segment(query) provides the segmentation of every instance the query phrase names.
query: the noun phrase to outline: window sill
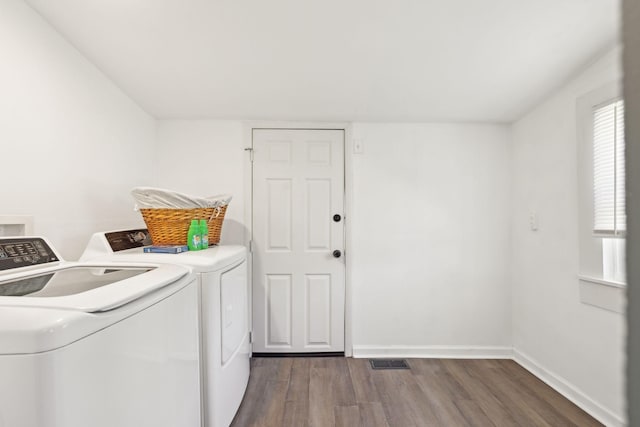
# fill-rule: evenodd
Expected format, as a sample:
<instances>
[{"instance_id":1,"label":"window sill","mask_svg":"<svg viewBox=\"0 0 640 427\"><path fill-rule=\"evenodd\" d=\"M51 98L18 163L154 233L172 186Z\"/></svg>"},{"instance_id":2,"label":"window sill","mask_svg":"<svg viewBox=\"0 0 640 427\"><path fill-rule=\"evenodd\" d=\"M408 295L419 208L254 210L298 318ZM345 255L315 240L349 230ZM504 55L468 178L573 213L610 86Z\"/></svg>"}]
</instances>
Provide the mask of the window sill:
<instances>
[{"instance_id":1,"label":"window sill","mask_svg":"<svg viewBox=\"0 0 640 427\"><path fill-rule=\"evenodd\" d=\"M618 313L625 313L626 305L626 291L627 285L623 283L610 281L599 278L579 275L580 299L582 303L598 307L610 311Z\"/></svg>"},{"instance_id":2,"label":"window sill","mask_svg":"<svg viewBox=\"0 0 640 427\"><path fill-rule=\"evenodd\" d=\"M627 284L622 282L612 281L600 278L591 277L589 276L580 275L578 276L579 280L600 285L621 288L626 288Z\"/></svg>"}]
</instances>

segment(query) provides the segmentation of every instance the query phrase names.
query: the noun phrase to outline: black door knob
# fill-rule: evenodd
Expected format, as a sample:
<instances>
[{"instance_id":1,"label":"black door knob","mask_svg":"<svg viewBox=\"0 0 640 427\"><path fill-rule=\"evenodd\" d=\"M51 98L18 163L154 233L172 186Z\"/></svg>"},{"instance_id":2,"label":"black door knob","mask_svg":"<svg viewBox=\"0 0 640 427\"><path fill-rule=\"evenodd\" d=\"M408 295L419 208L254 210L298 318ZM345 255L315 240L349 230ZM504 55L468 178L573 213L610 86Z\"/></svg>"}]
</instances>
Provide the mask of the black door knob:
<instances>
[{"instance_id":1,"label":"black door knob","mask_svg":"<svg viewBox=\"0 0 640 427\"><path fill-rule=\"evenodd\" d=\"M333 257L337 258L341 257L341 251L339 250L334 250L332 254L333 254Z\"/></svg>"},{"instance_id":2,"label":"black door knob","mask_svg":"<svg viewBox=\"0 0 640 427\"><path fill-rule=\"evenodd\" d=\"M334 222L340 222L341 218L341 215L337 214L336 213L333 217Z\"/></svg>"}]
</instances>

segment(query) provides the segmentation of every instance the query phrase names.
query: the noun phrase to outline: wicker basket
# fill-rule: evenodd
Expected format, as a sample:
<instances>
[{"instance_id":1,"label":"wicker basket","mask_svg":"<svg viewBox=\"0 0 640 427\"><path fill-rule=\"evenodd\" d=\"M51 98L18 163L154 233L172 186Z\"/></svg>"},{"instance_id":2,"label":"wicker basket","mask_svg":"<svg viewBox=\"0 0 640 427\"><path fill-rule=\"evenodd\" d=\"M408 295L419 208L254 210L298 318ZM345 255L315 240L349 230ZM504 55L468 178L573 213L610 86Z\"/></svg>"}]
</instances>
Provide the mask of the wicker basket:
<instances>
[{"instance_id":1,"label":"wicker basket","mask_svg":"<svg viewBox=\"0 0 640 427\"><path fill-rule=\"evenodd\" d=\"M141 213L149 231L153 245L186 245L189 226L193 219L208 219L208 227L209 245L214 245L219 243L223 222L227 207L227 204L219 207L205 208L182 209L160 208L150 208L140 209Z\"/></svg>"}]
</instances>

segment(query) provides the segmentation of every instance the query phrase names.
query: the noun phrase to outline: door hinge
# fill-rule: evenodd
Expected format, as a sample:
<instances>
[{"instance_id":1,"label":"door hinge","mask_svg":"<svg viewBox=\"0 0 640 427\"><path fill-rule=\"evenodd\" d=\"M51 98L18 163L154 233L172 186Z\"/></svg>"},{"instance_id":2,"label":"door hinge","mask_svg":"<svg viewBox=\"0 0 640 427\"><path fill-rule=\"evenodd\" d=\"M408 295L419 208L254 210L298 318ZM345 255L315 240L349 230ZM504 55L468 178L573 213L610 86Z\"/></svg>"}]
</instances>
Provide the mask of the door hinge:
<instances>
[{"instance_id":1,"label":"door hinge","mask_svg":"<svg viewBox=\"0 0 640 427\"><path fill-rule=\"evenodd\" d=\"M249 253L252 253L252 248L253 250L252 245L253 247L252 241L251 239L249 242Z\"/></svg>"},{"instance_id":2,"label":"door hinge","mask_svg":"<svg viewBox=\"0 0 640 427\"><path fill-rule=\"evenodd\" d=\"M250 155L250 161L253 162L254 160L254 151L252 147L251 147L244 148L244 151L248 151Z\"/></svg>"},{"instance_id":3,"label":"door hinge","mask_svg":"<svg viewBox=\"0 0 640 427\"><path fill-rule=\"evenodd\" d=\"M252 333L250 330L249 335L249 343L251 344L253 342L252 337Z\"/></svg>"}]
</instances>

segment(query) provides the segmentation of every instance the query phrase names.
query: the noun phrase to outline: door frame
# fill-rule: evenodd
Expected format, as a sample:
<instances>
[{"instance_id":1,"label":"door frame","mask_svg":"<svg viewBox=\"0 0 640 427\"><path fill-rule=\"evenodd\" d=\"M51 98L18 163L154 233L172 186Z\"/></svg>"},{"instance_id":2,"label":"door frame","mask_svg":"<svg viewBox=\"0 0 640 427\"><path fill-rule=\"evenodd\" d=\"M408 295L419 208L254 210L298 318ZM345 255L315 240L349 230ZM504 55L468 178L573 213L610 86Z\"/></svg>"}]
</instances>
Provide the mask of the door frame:
<instances>
[{"instance_id":1,"label":"door frame","mask_svg":"<svg viewBox=\"0 0 640 427\"><path fill-rule=\"evenodd\" d=\"M352 187L352 157L353 149L352 124L345 122L306 122L284 121L244 121L243 126L243 149L245 150L244 169L244 221L247 230L244 237L244 244L248 249L253 237L253 181L251 155L251 150L253 146L253 131L257 129L325 130L344 130L344 225L345 229L344 238L345 275L344 349L345 357L352 357L353 353L352 326L352 308L351 265L352 261L351 250L351 217L353 196ZM249 251L248 256L250 301L252 301L253 279L253 254ZM252 332L253 327L252 308L249 307L249 324Z\"/></svg>"}]
</instances>

